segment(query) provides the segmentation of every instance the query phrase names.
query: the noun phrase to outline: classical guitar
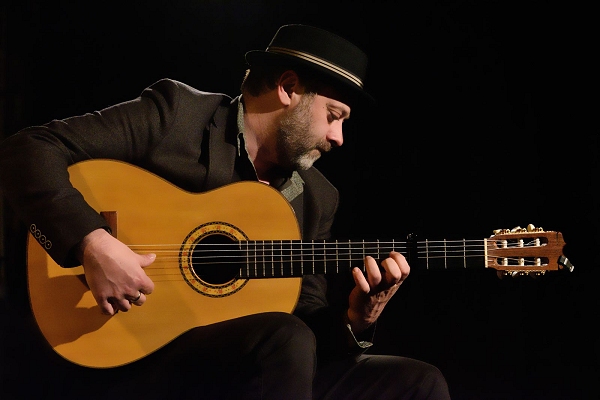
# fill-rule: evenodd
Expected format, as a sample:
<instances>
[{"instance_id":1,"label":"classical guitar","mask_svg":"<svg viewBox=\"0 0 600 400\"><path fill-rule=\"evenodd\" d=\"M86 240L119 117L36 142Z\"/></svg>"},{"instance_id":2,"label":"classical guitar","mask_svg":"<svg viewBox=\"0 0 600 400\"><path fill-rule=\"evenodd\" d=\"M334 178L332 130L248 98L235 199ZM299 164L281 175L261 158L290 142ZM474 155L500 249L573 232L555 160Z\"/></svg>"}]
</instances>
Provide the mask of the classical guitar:
<instances>
[{"instance_id":1,"label":"classical guitar","mask_svg":"<svg viewBox=\"0 0 600 400\"><path fill-rule=\"evenodd\" d=\"M299 295L302 275L343 272L354 266L361 266L364 255L383 256L393 249L419 258L427 268L469 267L474 266L495 269L507 274L539 274L572 266L562 253L565 243L561 233L534 228L497 231L491 237L477 240L441 241L301 241L295 214L288 202L273 188L258 182L239 182L201 194L187 192L144 170L125 163L108 160L93 160L75 164L69 168L70 180L94 209L106 217L118 238L138 253L157 253L157 260L145 270L156 285L144 306L109 317L101 313L86 283L82 267L62 268L49 257L45 249L52 245L32 226L27 245L27 268L29 292L33 314L44 337L58 354L75 364L96 368L116 367L143 358L192 328L265 311L292 312Z\"/></svg>"}]
</instances>

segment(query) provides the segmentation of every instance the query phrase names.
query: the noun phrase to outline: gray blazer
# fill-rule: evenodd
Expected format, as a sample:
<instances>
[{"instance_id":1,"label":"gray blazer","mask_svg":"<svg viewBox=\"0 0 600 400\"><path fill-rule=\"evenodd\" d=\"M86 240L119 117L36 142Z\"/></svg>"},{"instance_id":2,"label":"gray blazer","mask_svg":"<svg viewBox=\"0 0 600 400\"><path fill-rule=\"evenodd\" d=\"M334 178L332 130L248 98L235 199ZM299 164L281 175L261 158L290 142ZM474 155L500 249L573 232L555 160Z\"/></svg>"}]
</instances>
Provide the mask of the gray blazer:
<instances>
[{"instance_id":1,"label":"gray blazer","mask_svg":"<svg viewBox=\"0 0 600 400\"><path fill-rule=\"evenodd\" d=\"M47 252L60 265L66 267L79 265L72 251L87 233L106 226L106 221L84 201L81 195L70 184L67 168L71 164L91 158L103 158L121 160L141 167L162 177L186 191L199 192L243 179L236 168L237 140L237 100L223 94L202 92L183 83L168 79L163 79L148 87L137 98L94 112L24 129L0 143L0 186L8 204L27 227L33 225L54 244ZM298 217L304 240L329 238L339 199L338 190L314 167L306 171L298 171L304 181L303 194L290 202ZM323 276L304 277L301 295L295 313L305 320L322 339L320 345L329 352L336 348L345 352L346 334L342 321L345 304L330 307L327 279ZM340 295L339 299L347 299L347 292Z\"/></svg>"},{"instance_id":2,"label":"gray blazer","mask_svg":"<svg viewBox=\"0 0 600 400\"><path fill-rule=\"evenodd\" d=\"M87 205L77 191L71 187L66 169L69 164L92 158L105 158L125 161L141 167L162 177L186 191L199 192L240 180L240 176L235 169L236 154L237 102L226 95L203 92L177 81L164 79L147 88L136 99L118 104L96 112L51 122L42 126L29 127L6 139L0 146L0 182L4 196L27 226L33 224L54 244L48 253L58 264L66 267L78 264L72 257L71 250L89 232L105 225L105 221ZM305 183L303 199L295 204L297 215L304 217L301 225L304 239L323 239L328 237L338 203L338 192L322 174L314 168L299 172Z\"/></svg>"}]
</instances>

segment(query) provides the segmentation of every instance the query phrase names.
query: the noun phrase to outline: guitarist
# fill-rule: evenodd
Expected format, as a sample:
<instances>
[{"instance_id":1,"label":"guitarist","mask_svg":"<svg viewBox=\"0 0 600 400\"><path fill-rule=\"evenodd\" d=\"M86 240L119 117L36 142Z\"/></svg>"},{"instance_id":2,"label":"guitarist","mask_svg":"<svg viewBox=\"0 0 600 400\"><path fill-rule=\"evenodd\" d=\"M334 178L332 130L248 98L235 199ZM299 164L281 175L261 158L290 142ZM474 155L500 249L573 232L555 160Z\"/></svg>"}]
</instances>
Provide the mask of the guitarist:
<instances>
[{"instance_id":1,"label":"guitarist","mask_svg":"<svg viewBox=\"0 0 600 400\"><path fill-rule=\"evenodd\" d=\"M239 97L231 98L223 94L203 92L171 79L160 80L144 90L138 98L95 112L25 129L5 140L0 149L0 180L7 202L27 226L35 226L53 245L46 250L56 263L65 268L83 265L88 286L103 313L134 312L152 299L154 284L144 271L155 260L155 255L138 255L110 234L106 221L92 209L70 183L66 168L73 163L93 158L118 159L143 167L189 192L201 192L241 180L262 181L280 190L295 210L304 240L328 239L338 203L338 190L312 165L321 155L343 144L342 123L350 117L351 111L373 103L373 98L362 89L368 58L359 48L330 32L304 25L284 25L278 30L267 48L246 53L248 68ZM109 370L80 372L87 377L97 375L93 391L86 381L86 397L152 398L371 399L450 399L447 383L438 368L421 361L403 357L368 354L378 317L411 270L404 256L393 251L380 264L368 255L364 260L365 273L354 267L352 285L340 292L344 282L338 277L314 275L304 277L299 301L293 315L275 312L241 317L190 330L146 358ZM72 387L62 395L77 393Z\"/></svg>"}]
</instances>

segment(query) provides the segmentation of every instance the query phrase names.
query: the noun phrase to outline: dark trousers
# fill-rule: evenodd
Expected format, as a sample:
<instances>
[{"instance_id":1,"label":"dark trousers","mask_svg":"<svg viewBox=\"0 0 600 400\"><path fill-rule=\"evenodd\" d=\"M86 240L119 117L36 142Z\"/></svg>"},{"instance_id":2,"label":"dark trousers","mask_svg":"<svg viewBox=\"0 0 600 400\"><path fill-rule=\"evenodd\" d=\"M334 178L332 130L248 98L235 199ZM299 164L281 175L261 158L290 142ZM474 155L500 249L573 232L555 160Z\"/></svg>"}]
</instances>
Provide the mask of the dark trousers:
<instances>
[{"instance_id":1,"label":"dark trousers","mask_svg":"<svg viewBox=\"0 0 600 400\"><path fill-rule=\"evenodd\" d=\"M28 389L45 390L48 395L68 399L84 398L89 399L134 398L153 399L197 399L220 400L232 399L291 400L346 400L423 399L444 400L450 398L447 385L440 371L432 365L412 359L394 356L366 355L348 357L317 368L315 337L311 330L295 316L283 313L267 313L235 319L191 330L159 350L138 361L118 368L96 369L77 367L51 354L54 361L36 366L37 376L28 376L27 380L47 387L30 387L20 391L23 395ZM52 385L44 385L44 380L51 377Z\"/></svg>"},{"instance_id":2,"label":"dark trousers","mask_svg":"<svg viewBox=\"0 0 600 400\"><path fill-rule=\"evenodd\" d=\"M391 356L365 355L345 358L317 369L315 338L311 330L296 317L283 313L266 313L237 319L192 330L157 353L140 362L151 372L136 371L136 380L148 383L142 387L159 387L150 397L166 399L178 392L178 398L215 399L307 400L312 399L342 400L359 399L371 400L384 399L449 399L446 383L439 370L431 365L413 359ZM140 387L135 385L132 395L140 394ZM136 370L136 363L126 369Z\"/></svg>"}]
</instances>

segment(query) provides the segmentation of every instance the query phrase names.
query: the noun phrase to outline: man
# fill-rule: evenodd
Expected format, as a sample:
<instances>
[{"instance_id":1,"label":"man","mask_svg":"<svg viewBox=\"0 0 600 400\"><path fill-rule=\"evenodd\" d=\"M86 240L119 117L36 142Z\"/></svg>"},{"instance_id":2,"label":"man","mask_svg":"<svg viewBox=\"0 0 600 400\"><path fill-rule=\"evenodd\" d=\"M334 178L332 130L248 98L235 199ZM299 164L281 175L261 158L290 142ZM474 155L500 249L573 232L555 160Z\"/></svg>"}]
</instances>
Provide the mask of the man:
<instances>
[{"instance_id":1,"label":"man","mask_svg":"<svg viewBox=\"0 0 600 400\"><path fill-rule=\"evenodd\" d=\"M46 247L50 256L63 268L83 265L88 285L102 313L113 316L119 312L131 312L151 301L156 286L144 270L154 263L156 254L137 254L112 235L108 222L90 207L70 184L66 168L71 164L93 158L115 159L135 164L164 178L186 191L201 192L241 180L261 181L281 191L293 207L299 223L303 240L328 239L338 203L338 192L313 165L320 156L343 143L342 124L356 108L373 100L362 88L368 59L359 48L330 32L304 25L282 25L265 51L252 51L245 54L249 67L242 84L241 95L233 100L225 95L202 92L174 80L163 79L146 89L138 98L92 113L25 129L5 141L0 148L0 180L8 202L27 226L32 227L53 245ZM448 388L440 370L428 364L408 358L365 354L372 342L376 320L411 270L404 256L394 250L379 264L371 255L364 258L364 274L359 265L352 269L352 284L344 292L344 276L308 275L303 278L300 297L294 313L270 312L248 315L189 330L157 351L134 363L102 372L99 397L139 395L145 398L376 399L449 399Z\"/></svg>"}]
</instances>

